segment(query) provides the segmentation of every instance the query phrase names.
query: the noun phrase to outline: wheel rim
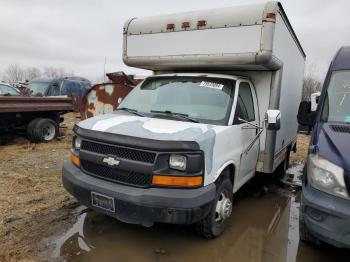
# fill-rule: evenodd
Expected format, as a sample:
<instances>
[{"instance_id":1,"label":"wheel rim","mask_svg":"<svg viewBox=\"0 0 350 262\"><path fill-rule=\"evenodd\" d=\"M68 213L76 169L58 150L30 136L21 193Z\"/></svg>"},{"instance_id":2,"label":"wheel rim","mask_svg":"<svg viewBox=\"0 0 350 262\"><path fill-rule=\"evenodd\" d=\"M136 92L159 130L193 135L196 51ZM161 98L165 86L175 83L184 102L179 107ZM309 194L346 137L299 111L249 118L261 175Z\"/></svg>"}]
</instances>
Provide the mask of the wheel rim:
<instances>
[{"instance_id":1,"label":"wheel rim","mask_svg":"<svg viewBox=\"0 0 350 262\"><path fill-rule=\"evenodd\" d=\"M231 200L227 197L227 193L225 192L221 192L216 205L215 220L217 223L221 223L227 219L231 215L232 211L232 204Z\"/></svg>"},{"instance_id":2,"label":"wheel rim","mask_svg":"<svg viewBox=\"0 0 350 262\"><path fill-rule=\"evenodd\" d=\"M43 138L45 141L49 141L53 139L54 139L54 138L56 134L56 130L54 125L50 123L48 123L44 126L43 131Z\"/></svg>"}]
</instances>

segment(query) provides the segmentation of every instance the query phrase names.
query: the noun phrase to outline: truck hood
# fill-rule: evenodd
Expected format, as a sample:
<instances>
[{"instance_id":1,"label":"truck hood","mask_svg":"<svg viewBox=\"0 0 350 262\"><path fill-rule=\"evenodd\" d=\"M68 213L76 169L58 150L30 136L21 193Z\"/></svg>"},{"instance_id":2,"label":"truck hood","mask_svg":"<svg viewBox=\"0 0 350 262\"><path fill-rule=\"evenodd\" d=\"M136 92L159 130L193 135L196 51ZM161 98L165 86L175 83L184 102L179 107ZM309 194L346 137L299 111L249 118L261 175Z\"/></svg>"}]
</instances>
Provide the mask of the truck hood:
<instances>
[{"instance_id":1,"label":"truck hood","mask_svg":"<svg viewBox=\"0 0 350 262\"><path fill-rule=\"evenodd\" d=\"M318 151L321 156L345 169L346 171L350 172L350 150L349 145L350 137L350 133L345 131L350 129L350 126L346 124L332 123L322 123L318 133L317 144ZM348 127L344 128L341 127Z\"/></svg>"},{"instance_id":2,"label":"truck hood","mask_svg":"<svg viewBox=\"0 0 350 262\"><path fill-rule=\"evenodd\" d=\"M205 154L206 173L210 173L212 169L213 159L213 154L217 135L230 127L226 126L220 126L189 122L179 121L164 119L144 117L135 116L125 112L118 111L112 113L91 118L83 121L78 124L79 127L91 130L128 136L148 139L170 141L192 141L197 142L201 150L203 150Z\"/></svg>"},{"instance_id":3,"label":"truck hood","mask_svg":"<svg viewBox=\"0 0 350 262\"><path fill-rule=\"evenodd\" d=\"M203 136L214 136L220 127L212 125L189 122L155 118L134 116L123 112L113 112L113 113L95 117L79 122L78 126L82 128L91 130L136 137L149 139L173 141L201 141Z\"/></svg>"}]
</instances>

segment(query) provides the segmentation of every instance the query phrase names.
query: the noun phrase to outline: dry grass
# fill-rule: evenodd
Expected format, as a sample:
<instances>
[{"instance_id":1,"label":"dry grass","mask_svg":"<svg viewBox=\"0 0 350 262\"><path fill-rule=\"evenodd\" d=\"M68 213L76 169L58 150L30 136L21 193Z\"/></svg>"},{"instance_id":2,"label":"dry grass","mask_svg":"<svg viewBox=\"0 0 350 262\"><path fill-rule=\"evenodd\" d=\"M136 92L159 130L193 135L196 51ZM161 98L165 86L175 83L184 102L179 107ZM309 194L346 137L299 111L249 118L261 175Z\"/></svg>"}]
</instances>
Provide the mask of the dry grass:
<instances>
[{"instance_id":1,"label":"dry grass","mask_svg":"<svg viewBox=\"0 0 350 262\"><path fill-rule=\"evenodd\" d=\"M310 136L308 135L303 134L299 134L298 136L297 145L297 151L296 153L292 153L291 158L291 163L292 165L295 164L303 163L305 161L308 151Z\"/></svg>"},{"instance_id":2,"label":"dry grass","mask_svg":"<svg viewBox=\"0 0 350 262\"><path fill-rule=\"evenodd\" d=\"M69 114L64 124L69 128L61 130L67 136L60 141L55 141L45 144L33 144L23 138L15 138L10 141L10 145L0 147L0 250L0 261L14 261L28 257L37 252L37 243L43 235L49 233L51 221L60 218L64 221L66 212L59 211L70 206L73 201L70 195L64 190L61 180L61 170L63 162L69 158L71 143L71 131L76 119L74 114ZM52 211L56 213L51 215Z\"/></svg>"}]
</instances>

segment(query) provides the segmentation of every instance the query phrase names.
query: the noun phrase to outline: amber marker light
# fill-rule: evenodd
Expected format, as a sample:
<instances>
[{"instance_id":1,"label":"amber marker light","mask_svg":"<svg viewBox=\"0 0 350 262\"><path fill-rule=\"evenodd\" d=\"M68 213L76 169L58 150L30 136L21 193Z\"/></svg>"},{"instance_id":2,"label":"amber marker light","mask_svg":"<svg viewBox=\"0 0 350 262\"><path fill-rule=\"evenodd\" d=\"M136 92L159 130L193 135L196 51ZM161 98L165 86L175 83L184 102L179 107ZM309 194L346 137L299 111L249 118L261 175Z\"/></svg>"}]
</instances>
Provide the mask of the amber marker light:
<instances>
[{"instance_id":1,"label":"amber marker light","mask_svg":"<svg viewBox=\"0 0 350 262\"><path fill-rule=\"evenodd\" d=\"M197 23L197 27L203 27L207 25L207 21L205 20L199 20Z\"/></svg>"},{"instance_id":2,"label":"amber marker light","mask_svg":"<svg viewBox=\"0 0 350 262\"><path fill-rule=\"evenodd\" d=\"M71 159L72 163L79 167L80 167L80 158L76 155L73 153L71 153Z\"/></svg>"},{"instance_id":3,"label":"amber marker light","mask_svg":"<svg viewBox=\"0 0 350 262\"><path fill-rule=\"evenodd\" d=\"M197 187L202 186L203 181L203 177L202 176L188 177L165 176L158 176L154 175L152 180L152 184L158 186L168 186L187 187Z\"/></svg>"},{"instance_id":4,"label":"amber marker light","mask_svg":"<svg viewBox=\"0 0 350 262\"><path fill-rule=\"evenodd\" d=\"M171 23L167 24L167 28L166 26L167 30L174 30L175 28L175 24Z\"/></svg>"},{"instance_id":5,"label":"amber marker light","mask_svg":"<svg viewBox=\"0 0 350 262\"><path fill-rule=\"evenodd\" d=\"M186 21L184 23L183 21L181 27L184 29L186 29L190 27L190 22Z\"/></svg>"}]
</instances>

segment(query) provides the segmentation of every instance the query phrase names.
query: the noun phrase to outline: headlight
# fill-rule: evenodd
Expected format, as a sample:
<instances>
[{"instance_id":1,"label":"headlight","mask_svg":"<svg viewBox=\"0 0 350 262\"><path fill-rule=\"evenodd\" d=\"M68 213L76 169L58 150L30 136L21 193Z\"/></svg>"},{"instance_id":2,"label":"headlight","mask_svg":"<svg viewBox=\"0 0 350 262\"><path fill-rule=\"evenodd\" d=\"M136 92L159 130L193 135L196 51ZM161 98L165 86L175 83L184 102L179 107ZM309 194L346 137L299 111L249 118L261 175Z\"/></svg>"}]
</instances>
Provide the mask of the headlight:
<instances>
[{"instance_id":1,"label":"headlight","mask_svg":"<svg viewBox=\"0 0 350 262\"><path fill-rule=\"evenodd\" d=\"M81 146L81 142L82 142L81 138L79 136L75 136L73 139L73 149L76 150L80 150Z\"/></svg>"},{"instance_id":2,"label":"headlight","mask_svg":"<svg viewBox=\"0 0 350 262\"><path fill-rule=\"evenodd\" d=\"M169 166L170 168L182 171L186 170L187 160L187 158L185 156L181 155L171 154L169 160Z\"/></svg>"},{"instance_id":3,"label":"headlight","mask_svg":"<svg viewBox=\"0 0 350 262\"><path fill-rule=\"evenodd\" d=\"M349 199L348 193L346 189L344 178L344 170L340 167L317 155L310 155L308 162L308 179L311 185L315 188L319 190L342 198Z\"/></svg>"}]
</instances>

